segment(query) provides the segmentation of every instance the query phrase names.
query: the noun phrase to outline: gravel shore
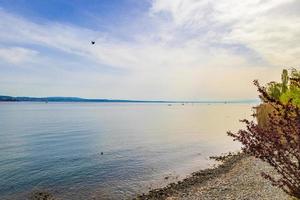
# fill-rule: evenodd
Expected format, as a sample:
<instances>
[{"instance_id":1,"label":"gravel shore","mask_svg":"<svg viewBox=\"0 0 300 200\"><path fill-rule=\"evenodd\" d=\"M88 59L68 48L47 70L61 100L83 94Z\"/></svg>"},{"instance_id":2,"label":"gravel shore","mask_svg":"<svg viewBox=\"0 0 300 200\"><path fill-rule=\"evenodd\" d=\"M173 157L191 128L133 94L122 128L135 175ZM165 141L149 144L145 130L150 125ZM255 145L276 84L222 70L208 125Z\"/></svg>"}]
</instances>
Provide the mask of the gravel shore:
<instances>
[{"instance_id":1,"label":"gravel shore","mask_svg":"<svg viewBox=\"0 0 300 200\"><path fill-rule=\"evenodd\" d=\"M236 199L240 200L242 199L247 200L292 200L292 198L279 189L273 186L260 175L262 171L274 174L276 174L269 165L253 157L242 154L226 157L223 163L217 167L212 169L206 169L195 173L182 181L168 185L164 188L152 190L147 194L140 195L135 199L144 200L154 199L157 200L163 199L168 200L199 200L226 199L231 200Z\"/></svg>"}]
</instances>

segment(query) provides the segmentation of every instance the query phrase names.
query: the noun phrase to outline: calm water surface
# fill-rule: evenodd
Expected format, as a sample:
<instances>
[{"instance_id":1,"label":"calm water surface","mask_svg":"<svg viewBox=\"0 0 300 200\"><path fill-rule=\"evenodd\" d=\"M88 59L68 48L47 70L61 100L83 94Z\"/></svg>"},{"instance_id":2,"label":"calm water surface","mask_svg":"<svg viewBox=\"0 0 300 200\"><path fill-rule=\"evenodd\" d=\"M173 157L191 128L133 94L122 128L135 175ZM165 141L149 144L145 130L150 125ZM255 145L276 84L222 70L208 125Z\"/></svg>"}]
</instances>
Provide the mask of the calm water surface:
<instances>
[{"instance_id":1,"label":"calm water surface","mask_svg":"<svg viewBox=\"0 0 300 200\"><path fill-rule=\"evenodd\" d=\"M150 188L155 188L180 179L194 171L208 167L215 163L207 157L239 149L239 144L233 142L226 134L227 130L236 130L242 126L238 119L250 118L252 104L174 104L170 107L166 104L94 103L0 103L0 199L24 199L31 190L45 190L50 191L57 197L65 199L90 199L94 197L102 199L117 199L130 198L138 193L145 192ZM165 180L166 175L171 178Z\"/></svg>"}]
</instances>

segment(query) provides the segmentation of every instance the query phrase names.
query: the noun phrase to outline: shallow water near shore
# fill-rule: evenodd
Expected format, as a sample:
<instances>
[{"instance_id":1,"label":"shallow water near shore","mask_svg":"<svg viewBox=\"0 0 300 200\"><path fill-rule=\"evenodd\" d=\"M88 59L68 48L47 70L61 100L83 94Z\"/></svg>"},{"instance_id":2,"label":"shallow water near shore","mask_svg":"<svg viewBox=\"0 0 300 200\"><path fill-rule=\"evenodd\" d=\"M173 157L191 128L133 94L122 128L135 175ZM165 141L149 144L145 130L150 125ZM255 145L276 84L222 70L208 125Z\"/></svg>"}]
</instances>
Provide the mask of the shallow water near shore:
<instances>
[{"instance_id":1,"label":"shallow water near shore","mask_svg":"<svg viewBox=\"0 0 300 200\"><path fill-rule=\"evenodd\" d=\"M231 130L235 131L243 126L238 119L250 118L252 104L173 104L169 107L168 104L118 103L19 103L0 103L0 199L22 199L33 190L46 190L63 199L89 199L96 197L111 199L129 198L153 188L164 186L168 183L182 178L194 171L212 166L215 163L207 158L212 155L218 155L225 152L238 150L241 146L226 135L226 131Z\"/></svg>"}]
</instances>

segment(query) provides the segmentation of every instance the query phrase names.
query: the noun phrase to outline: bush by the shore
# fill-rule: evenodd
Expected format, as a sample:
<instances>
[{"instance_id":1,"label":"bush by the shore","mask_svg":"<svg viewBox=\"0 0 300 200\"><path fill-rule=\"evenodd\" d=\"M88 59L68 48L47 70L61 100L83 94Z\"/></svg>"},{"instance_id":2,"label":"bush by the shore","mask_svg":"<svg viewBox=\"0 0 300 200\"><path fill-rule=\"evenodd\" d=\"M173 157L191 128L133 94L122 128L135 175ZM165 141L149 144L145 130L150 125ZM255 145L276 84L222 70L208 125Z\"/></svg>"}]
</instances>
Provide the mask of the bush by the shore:
<instances>
[{"instance_id":1,"label":"bush by the shore","mask_svg":"<svg viewBox=\"0 0 300 200\"><path fill-rule=\"evenodd\" d=\"M271 82L265 87L260 86L257 80L254 84L258 87L259 95L263 103L256 109L256 113L254 115L258 121L241 120L247 124L247 129L240 130L236 133L228 132L229 135L243 144L243 151L260 159L269 163L277 171L280 176L279 178L273 176L267 173L262 173L263 177L271 181L273 185L277 186L290 195L295 197L300 198L300 72L293 69L289 76L286 69L282 72L282 83Z\"/></svg>"}]
</instances>

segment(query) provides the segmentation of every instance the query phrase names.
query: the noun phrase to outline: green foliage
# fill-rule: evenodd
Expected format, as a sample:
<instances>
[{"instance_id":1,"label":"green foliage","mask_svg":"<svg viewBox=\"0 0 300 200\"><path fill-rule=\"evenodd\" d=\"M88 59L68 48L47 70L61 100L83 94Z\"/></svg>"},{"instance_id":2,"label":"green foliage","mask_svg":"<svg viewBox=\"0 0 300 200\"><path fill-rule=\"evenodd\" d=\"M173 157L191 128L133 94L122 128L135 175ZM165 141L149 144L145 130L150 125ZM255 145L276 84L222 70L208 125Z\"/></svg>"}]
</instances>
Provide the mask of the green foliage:
<instances>
[{"instance_id":1,"label":"green foliage","mask_svg":"<svg viewBox=\"0 0 300 200\"><path fill-rule=\"evenodd\" d=\"M267 90L268 94L277 100L279 100L281 95L282 95L283 91L283 88L281 83L271 82L267 84Z\"/></svg>"},{"instance_id":2,"label":"green foliage","mask_svg":"<svg viewBox=\"0 0 300 200\"><path fill-rule=\"evenodd\" d=\"M299 83L300 75L300 71L299 71L295 69L291 69L289 74L288 70L284 69L281 76L281 83L275 82L271 82L267 84L266 89L268 95L284 104L286 104L290 101L295 105L300 108L300 87Z\"/></svg>"},{"instance_id":3,"label":"green foliage","mask_svg":"<svg viewBox=\"0 0 300 200\"><path fill-rule=\"evenodd\" d=\"M288 72L285 68L282 73L281 79L282 81L282 93L285 93L288 89L288 83L289 79Z\"/></svg>"},{"instance_id":4,"label":"green foliage","mask_svg":"<svg viewBox=\"0 0 300 200\"><path fill-rule=\"evenodd\" d=\"M291 99L292 104L297 105L295 106L300 107L300 88L298 87L290 87L286 92L281 95L279 100L284 104L287 104Z\"/></svg>"}]
</instances>

